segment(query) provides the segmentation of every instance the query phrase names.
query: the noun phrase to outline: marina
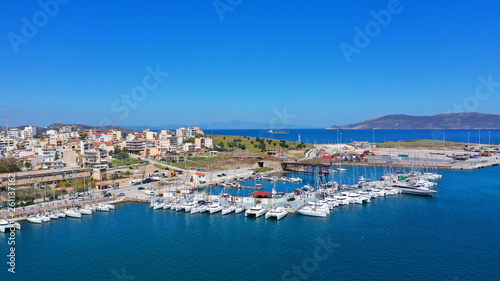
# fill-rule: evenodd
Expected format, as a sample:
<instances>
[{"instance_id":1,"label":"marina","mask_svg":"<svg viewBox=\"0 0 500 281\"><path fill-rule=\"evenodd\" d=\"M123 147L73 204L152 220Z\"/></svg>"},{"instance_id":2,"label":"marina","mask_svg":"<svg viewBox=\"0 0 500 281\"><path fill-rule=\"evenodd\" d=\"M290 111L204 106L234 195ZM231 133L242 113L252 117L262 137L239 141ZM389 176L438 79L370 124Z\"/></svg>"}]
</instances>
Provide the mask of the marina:
<instances>
[{"instance_id":1,"label":"marina","mask_svg":"<svg viewBox=\"0 0 500 281\"><path fill-rule=\"evenodd\" d=\"M152 211L160 211L169 210L186 213L193 215L205 213L211 215L227 215L244 213L245 217L250 217L280 220L290 214L294 214L312 217L326 217L332 213L335 208L351 204L367 204L379 197L394 196L402 193L416 195L433 196L437 191L432 188L438 184L434 181L441 179L441 174L413 170L406 173L388 170L382 175L380 180L372 180L364 176L357 176L356 171L352 168L352 176L348 177L348 169L337 170L340 183L336 181L334 170L327 173L321 172L323 168L319 166L313 168L317 171L312 174L284 174L268 173L256 174L249 177L241 177L232 181L232 185L215 186L211 185L190 191L180 192L154 190L153 186L145 192L142 198L136 198L132 201L148 202ZM120 198L93 198L81 203L71 202L63 204L51 203L51 206L39 207L32 211L23 210L17 213L17 220L25 220L34 224L42 224L64 218L80 219L85 216L90 216L99 212L104 213L116 209L114 204L130 202L126 195ZM3 231L10 230L20 230L20 227L12 228L13 220L2 219ZM240 191L251 188L240 183L246 184L252 183L255 191L243 196L238 196ZM353 180L351 184L342 183L342 176L346 182ZM211 195L214 190L219 195ZM280 191L276 190L277 182ZM304 181L311 182L304 185ZM264 190L271 188L270 192Z\"/></svg>"},{"instance_id":2,"label":"marina","mask_svg":"<svg viewBox=\"0 0 500 281\"><path fill-rule=\"evenodd\" d=\"M359 204L346 202L330 211L330 215L317 217L289 214L279 220L272 218L244 216L244 212L222 215L222 211L211 215L207 212L194 214L183 211L150 209L149 202L117 204L114 212L101 212L79 218L52 220L48 223L38 224L21 222L22 230L18 234L19 243L33 245L38 249L19 248L19 255L29 255L40 261L34 264L20 260L19 278L42 274L59 274L63 280L73 276L46 265L56 262L71 269L73 274L84 276L72 280L115 278L111 270L123 270L136 279L148 279L159 275L154 269L162 265L165 253L178 256L189 256L199 269L210 274L210 279L229 280L228 276L246 275L251 280L279 280L298 263L289 256L298 256L299 262L313 255L319 237L332 245L330 256L310 275L313 280L329 280L333 275L354 280L359 275L350 268L368 266L373 269L362 272L367 279L378 279L382 275L386 280L409 279L417 275L422 279L450 280L450 272L464 280L476 279L487 280L496 279L495 246L498 241L498 230L492 216L499 198L490 195L498 192L498 166L467 172L449 170L437 171L443 177L436 180L438 193L431 197L399 194L370 198L370 203ZM197 279L199 273L190 271L191 263L178 262L176 267L166 267L164 272L171 279ZM314 175L304 175L302 183L262 181L263 190L271 192L274 185L279 192L309 184L314 185ZM240 262L250 258L273 262L276 270L267 274L265 278L247 266L238 266ZM75 252L77 240L89 247L88 251L98 251L101 243L109 244L108 254L98 255L91 261L82 260ZM140 270L129 258L142 250L147 252ZM400 267L398 261L421 257L421 264L416 267ZM96 262L105 263L109 266L85 275L85 268ZM349 200L347 196L352 190L339 192L337 201ZM346 167L342 180L348 183L352 167ZM216 259L227 258L228 253L232 258L225 261L228 267L218 265ZM42 238L51 238L52 243L36 242ZM422 267L433 267L433 271L421 271ZM482 264L481 270L473 266L476 261ZM124 259L108 259L111 255L124 257ZM218 194L221 190L214 187L211 194ZM384 170L377 167L378 176L382 176ZM227 190L236 197L238 190ZM45 255L41 253L51 251L55 254ZM200 256L200 250L210 254ZM7 239L5 234L0 236L0 240ZM300 176L288 174L287 178ZM409 220L420 222L413 225ZM483 219L477 220L479 214Z\"/></svg>"}]
</instances>

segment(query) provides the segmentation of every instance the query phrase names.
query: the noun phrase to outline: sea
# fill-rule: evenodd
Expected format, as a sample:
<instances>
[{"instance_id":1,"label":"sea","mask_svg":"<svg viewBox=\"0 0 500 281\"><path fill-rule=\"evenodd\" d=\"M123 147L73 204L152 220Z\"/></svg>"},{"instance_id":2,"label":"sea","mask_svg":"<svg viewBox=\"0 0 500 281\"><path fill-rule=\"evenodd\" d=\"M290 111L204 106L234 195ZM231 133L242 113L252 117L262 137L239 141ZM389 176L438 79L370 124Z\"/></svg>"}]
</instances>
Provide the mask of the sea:
<instances>
[{"instance_id":1,"label":"sea","mask_svg":"<svg viewBox=\"0 0 500 281\"><path fill-rule=\"evenodd\" d=\"M15 274L8 272L9 233L0 233L0 280L274 280L468 280L500 280L500 165L471 171L437 170L443 177L438 181L438 193L433 197L424 197L405 194L374 199L368 204L342 206L334 209L327 218L318 218L290 215L279 221L245 217L243 213L226 215L189 214L167 210L151 210L148 204L128 203L118 205L114 211L99 213L79 219L67 218L38 225L22 222L22 230L15 232ZM331 179L350 183L360 175L376 179L383 173L383 168L367 168L346 166L347 171L332 174ZM302 184L262 182L264 190L289 191L315 181L311 176L289 175L304 177ZM223 192L241 196L253 191L215 188L204 192L215 194ZM312 130L300 134L319 141L321 135ZM397 139L399 136L387 134L386 139ZM250 186L256 182L250 180L241 184ZM332 135L325 135L322 139L329 139Z\"/></svg>"},{"instance_id":2,"label":"sea","mask_svg":"<svg viewBox=\"0 0 500 281\"><path fill-rule=\"evenodd\" d=\"M305 143L318 144L334 144L340 142L364 141L375 142L414 140L428 139L435 140L443 140L443 136L446 141L475 143L488 144L494 144L498 145L500 142L500 130L409 130L343 130L311 129L286 129L277 131L288 131L290 134L268 134L269 129L244 129L230 130L227 129L223 130L205 130L205 133L213 134L257 137L291 141L298 141L300 136L300 141Z\"/></svg>"}]
</instances>

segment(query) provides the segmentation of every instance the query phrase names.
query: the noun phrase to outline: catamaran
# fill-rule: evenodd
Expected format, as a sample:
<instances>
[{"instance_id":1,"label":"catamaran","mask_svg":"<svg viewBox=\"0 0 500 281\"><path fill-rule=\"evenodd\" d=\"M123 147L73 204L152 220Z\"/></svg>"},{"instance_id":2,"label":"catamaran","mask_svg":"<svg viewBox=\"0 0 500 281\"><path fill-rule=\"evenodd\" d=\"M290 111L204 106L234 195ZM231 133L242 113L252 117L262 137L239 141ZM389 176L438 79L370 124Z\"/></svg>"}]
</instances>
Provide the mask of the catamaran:
<instances>
[{"instance_id":1,"label":"catamaran","mask_svg":"<svg viewBox=\"0 0 500 281\"><path fill-rule=\"evenodd\" d=\"M258 204L254 206L247 210L246 209L245 216L255 216L256 218L261 216L265 214L268 211L264 209L263 208L261 204Z\"/></svg>"},{"instance_id":2,"label":"catamaran","mask_svg":"<svg viewBox=\"0 0 500 281\"><path fill-rule=\"evenodd\" d=\"M289 213L282 207L277 207L273 208L265 214L265 218L267 219L271 218L275 218L278 220L279 220L286 216Z\"/></svg>"}]
</instances>

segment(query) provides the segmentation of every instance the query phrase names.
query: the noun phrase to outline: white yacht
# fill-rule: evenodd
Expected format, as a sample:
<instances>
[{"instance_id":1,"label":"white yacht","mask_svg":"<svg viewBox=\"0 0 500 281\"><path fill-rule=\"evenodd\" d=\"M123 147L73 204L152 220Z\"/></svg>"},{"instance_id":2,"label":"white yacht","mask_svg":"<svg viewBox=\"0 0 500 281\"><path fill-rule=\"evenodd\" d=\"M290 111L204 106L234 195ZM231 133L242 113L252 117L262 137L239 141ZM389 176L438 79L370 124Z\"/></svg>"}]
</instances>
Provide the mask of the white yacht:
<instances>
[{"instance_id":1,"label":"white yacht","mask_svg":"<svg viewBox=\"0 0 500 281\"><path fill-rule=\"evenodd\" d=\"M59 218L65 218L67 216L65 212L57 211L57 214Z\"/></svg>"},{"instance_id":2,"label":"white yacht","mask_svg":"<svg viewBox=\"0 0 500 281\"><path fill-rule=\"evenodd\" d=\"M28 221L28 222L40 224L42 223L42 220L40 216L36 215L28 215L27 219Z\"/></svg>"},{"instance_id":3,"label":"white yacht","mask_svg":"<svg viewBox=\"0 0 500 281\"><path fill-rule=\"evenodd\" d=\"M158 201L154 202L152 209L154 210L163 209L164 204L162 202Z\"/></svg>"},{"instance_id":4,"label":"white yacht","mask_svg":"<svg viewBox=\"0 0 500 281\"><path fill-rule=\"evenodd\" d=\"M48 212L50 219L59 219L59 217L57 213L52 211L50 211Z\"/></svg>"},{"instance_id":5,"label":"white yacht","mask_svg":"<svg viewBox=\"0 0 500 281\"><path fill-rule=\"evenodd\" d=\"M164 203L163 207L164 211L166 209L170 209L172 205L172 203Z\"/></svg>"},{"instance_id":6,"label":"white yacht","mask_svg":"<svg viewBox=\"0 0 500 281\"><path fill-rule=\"evenodd\" d=\"M223 207L216 202L215 202L211 204L208 208L209 213L212 214L217 212L222 211L222 209Z\"/></svg>"},{"instance_id":7,"label":"white yacht","mask_svg":"<svg viewBox=\"0 0 500 281\"><path fill-rule=\"evenodd\" d=\"M308 206L313 207L311 208L321 210L328 214L330 214L330 210L329 206L325 203L317 202L308 202Z\"/></svg>"},{"instance_id":8,"label":"white yacht","mask_svg":"<svg viewBox=\"0 0 500 281\"><path fill-rule=\"evenodd\" d=\"M230 214L231 213L235 211L236 209L237 208L233 205L230 205L223 207L222 211L222 215Z\"/></svg>"},{"instance_id":9,"label":"white yacht","mask_svg":"<svg viewBox=\"0 0 500 281\"><path fill-rule=\"evenodd\" d=\"M48 214L42 214L41 216L40 214L42 221L43 222L49 222L50 220L50 218Z\"/></svg>"},{"instance_id":10,"label":"white yacht","mask_svg":"<svg viewBox=\"0 0 500 281\"><path fill-rule=\"evenodd\" d=\"M107 204L100 204L96 206L96 209L99 211L108 212L109 210L109 206L108 208Z\"/></svg>"},{"instance_id":11,"label":"white yacht","mask_svg":"<svg viewBox=\"0 0 500 281\"><path fill-rule=\"evenodd\" d=\"M359 198L359 194L352 192L346 192L348 193L343 193L343 195L347 196L347 197L351 204L361 204L363 203L360 197Z\"/></svg>"},{"instance_id":12,"label":"white yacht","mask_svg":"<svg viewBox=\"0 0 500 281\"><path fill-rule=\"evenodd\" d=\"M346 197L348 196L342 195L337 195L333 197L339 202L339 205L348 205L350 204L350 200Z\"/></svg>"},{"instance_id":13,"label":"white yacht","mask_svg":"<svg viewBox=\"0 0 500 281\"><path fill-rule=\"evenodd\" d=\"M69 209L65 211L66 215L69 217L77 218L81 218L82 214L77 210L75 209Z\"/></svg>"},{"instance_id":14,"label":"white yacht","mask_svg":"<svg viewBox=\"0 0 500 281\"><path fill-rule=\"evenodd\" d=\"M202 209L203 205L199 204L194 204L196 205L192 206L191 211L190 209L191 214L200 213Z\"/></svg>"},{"instance_id":15,"label":"white yacht","mask_svg":"<svg viewBox=\"0 0 500 281\"><path fill-rule=\"evenodd\" d=\"M297 211L298 215L299 214L307 216L322 217L326 217L327 215L327 213L322 209L318 209L314 208L311 206L306 206Z\"/></svg>"},{"instance_id":16,"label":"white yacht","mask_svg":"<svg viewBox=\"0 0 500 281\"><path fill-rule=\"evenodd\" d=\"M250 208L251 209L246 210L245 215L246 216L255 216L256 218L261 216L265 214L267 211L264 209L263 208L261 204L259 204L255 206Z\"/></svg>"},{"instance_id":17,"label":"white yacht","mask_svg":"<svg viewBox=\"0 0 500 281\"><path fill-rule=\"evenodd\" d=\"M330 209L332 209L339 206L340 205L339 201L338 201L333 197L327 197L325 200L328 205Z\"/></svg>"},{"instance_id":18,"label":"white yacht","mask_svg":"<svg viewBox=\"0 0 500 281\"><path fill-rule=\"evenodd\" d=\"M365 191L358 191L359 196L362 201L362 203L367 203L371 202L370 197L371 199L371 196L369 192Z\"/></svg>"},{"instance_id":19,"label":"white yacht","mask_svg":"<svg viewBox=\"0 0 500 281\"><path fill-rule=\"evenodd\" d=\"M195 207L197 204L195 202L189 201L191 202L187 202L183 204L183 208L185 212L190 212L194 206Z\"/></svg>"},{"instance_id":20,"label":"white yacht","mask_svg":"<svg viewBox=\"0 0 500 281\"><path fill-rule=\"evenodd\" d=\"M235 214L241 213L241 212L245 211L245 207L240 205L238 206L236 206L235 210Z\"/></svg>"},{"instance_id":21,"label":"white yacht","mask_svg":"<svg viewBox=\"0 0 500 281\"><path fill-rule=\"evenodd\" d=\"M79 212L83 215L92 215L93 211L92 210L89 206L85 206L81 208L80 207Z\"/></svg>"},{"instance_id":22,"label":"white yacht","mask_svg":"<svg viewBox=\"0 0 500 281\"><path fill-rule=\"evenodd\" d=\"M394 186L392 187L396 187L402 191L402 193L416 195L429 196L433 196L433 195L438 192L436 190L432 190L424 186L423 186L416 184L410 184L412 185L398 183Z\"/></svg>"},{"instance_id":23,"label":"white yacht","mask_svg":"<svg viewBox=\"0 0 500 281\"><path fill-rule=\"evenodd\" d=\"M184 210L184 203L179 203L175 205L175 211L178 212Z\"/></svg>"},{"instance_id":24,"label":"white yacht","mask_svg":"<svg viewBox=\"0 0 500 281\"><path fill-rule=\"evenodd\" d=\"M266 219L273 218L277 218L275 219L279 220L286 216L289 213L282 207L275 207L277 208L273 208L266 213L265 216Z\"/></svg>"},{"instance_id":25,"label":"white yacht","mask_svg":"<svg viewBox=\"0 0 500 281\"><path fill-rule=\"evenodd\" d=\"M302 179L297 177L296 178L292 177L288 180L293 183L298 183L302 182Z\"/></svg>"}]
</instances>

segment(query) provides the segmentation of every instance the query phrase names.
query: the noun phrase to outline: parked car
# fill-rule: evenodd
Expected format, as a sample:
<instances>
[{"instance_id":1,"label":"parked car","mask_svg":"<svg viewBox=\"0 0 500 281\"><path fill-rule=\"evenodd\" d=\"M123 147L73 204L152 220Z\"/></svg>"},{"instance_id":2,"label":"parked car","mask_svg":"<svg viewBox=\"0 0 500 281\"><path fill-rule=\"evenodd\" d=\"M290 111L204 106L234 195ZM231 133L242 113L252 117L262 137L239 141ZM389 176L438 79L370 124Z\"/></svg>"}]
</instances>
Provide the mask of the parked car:
<instances>
[{"instance_id":1,"label":"parked car","mask_svg":"<svg viewBox=\"0 0 500 281\"><path fill-rule=\"evenodd\" d=\"M224 173L220 174L223 176L226 176L226 174Z\"/></svg>"},{"instance_id":2,"label":"parked car","mask_svg":"<svg viewBox=\"0 0 500 281\"><path fill-rule=\"evenodd\" d=\"M222 175L220 174L218 174L217 177L222 177Z\"/></svg>"},{"instance_id":3,"label":"parked car","mask_svg":"<svg viewBox=\"0 0 500 281\"><path fill-rule=\"evenodd\" d=\"M141 186L142 187L138 187L138 190L144 190L145 188Z\"/></svg>"},{"instance_id":4,"label":"parked car","mask_svg":"<svg viewBox=\"0 0 500 281\"><path fill-rule=\"evenodd\" d=\"M123 197L121 196L125 196L125 193L119 193L118 196Z\"/></svg>"},{"instance_id":5,"label":"parked car","mask_svg":"<svg viewBox=\"0 0 500 281\"><path fill-rule=\"evenodd\" d=\"M113 189L119 189L119 185L115 185L114 187L113 185Z\"/></svg>"},{"instance_id":6,"label":"parked car","mask_svg":"<svg viewBox=\"0 0 500 281\"><path fill-rule=\"evenodd\" d=\"M77 199L78 197L79 196L75 194L75 195L70 196L69 199Z\"/></svg>"},{"instance_id":7,"label":"parked car","mask_svg":"<svg viewBox=\"0 0 500 281\"><path fill-rule=\"evenodd\" d=\"M110 197L113 195L111 193L107 193L103 196L106 197Z\"/></svg>"},{"instance_id":8,"label":"parked car","mask_svg":"<svg viewBox=\"0 0 500 281\"><path fill-rule=\"evenodd\" d=\"M295 201L295 199L296 198L292 197L287 200L288 202Z\"/></svg>"}]
</instances>

